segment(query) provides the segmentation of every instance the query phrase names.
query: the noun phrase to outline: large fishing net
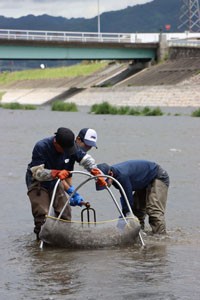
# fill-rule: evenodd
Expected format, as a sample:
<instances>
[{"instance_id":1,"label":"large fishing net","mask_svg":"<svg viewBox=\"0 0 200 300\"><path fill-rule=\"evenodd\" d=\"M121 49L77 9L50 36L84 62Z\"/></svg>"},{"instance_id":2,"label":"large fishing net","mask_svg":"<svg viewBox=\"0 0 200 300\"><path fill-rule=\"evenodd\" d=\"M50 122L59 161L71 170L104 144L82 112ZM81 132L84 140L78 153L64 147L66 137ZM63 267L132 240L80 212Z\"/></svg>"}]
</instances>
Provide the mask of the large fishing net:
<instances>
[{"instance_id":1,"label":"large fishing net","mask_svg":"<svg viewBox=\"0 0 200 300\"><path fill-rule=\"evenodd\" d=\"M114 219L110 218L96 221L96 210L90 206L83 209L81 213L81 218L77 220L68 221L61 219L62 213L70 200L69 198L59 216L55 218L53 211L53 204L55 197L55 193L60 180L57 181L53 193L48 215L46 216L46 220L41 229L39 237L40 237L41 241L52 245L69 248L92 248L115 247L115 246L119 247L127 245L133 245L139 236L141 240L140 229L140 224L138 220L133 214L125 193L123 189L115 179L111 177L119 186L127 203L129 210L129 217L125 217L113 193L110 188L106 187L105 193L112 199L112 206L117 210L120 215L120 217ZM70 197L81 187L87 183L94 181L96 177L84 172L76 171L71 171L74 173L79 173L89 176L86 180L82 181L75 190ZM104 194L101 194L103 197L100 201L102 208L104 198ZM83 216L83 212L87 216L86 221ZM87 184L87 193L90 189ZM112 212L114 211L113 207L109 210ZM108 208L108 202L106 202L106 208ZM103 214L105 217L105 209ZM109 177L111 176L105 175Z\"/></svg>"},{"instance_id":2,"label":"large fishing net","mask_svg":"<svg viewBox=\"0 0 200 300\"><path fill-rule=\"evenodd\" d=\"M61 247L72 248L92 248L115 247L119 247L129 245L133 245L138 236L139 231L140 227L138 220L134 218L127 218L127 223L121 218L107 221L103 222L80 222L76 221L72 222L67 221L48 216L45 223L42 227L40 234L40 237L45 243Z\"/></svg>"}]
</instances>

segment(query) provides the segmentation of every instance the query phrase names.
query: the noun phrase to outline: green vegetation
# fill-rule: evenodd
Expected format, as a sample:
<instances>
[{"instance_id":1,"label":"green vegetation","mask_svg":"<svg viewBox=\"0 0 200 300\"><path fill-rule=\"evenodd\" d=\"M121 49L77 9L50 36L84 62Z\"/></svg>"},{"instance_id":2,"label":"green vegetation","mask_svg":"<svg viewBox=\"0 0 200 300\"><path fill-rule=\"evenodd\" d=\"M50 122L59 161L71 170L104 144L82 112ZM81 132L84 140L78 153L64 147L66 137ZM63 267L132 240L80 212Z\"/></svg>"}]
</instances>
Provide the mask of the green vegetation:
<instances>
[{"instance_id":1,"label":"green vegetation","mask_svg":"<svg viewBox=\"0 0 200 300\"><path fill-rule=\"evenodd\" d=\"M107 102L104 102L100 104L96 104L92 105L90 112L90 113L101 114L110 114L114 115L115 114L122 115L126 115L145 116L159 116L163 115L163 112L158 107L153 109L149 108L150 107L138 108L133 108L128 106L124 106L118 107L111 105Z\"/></svg>"},{"instance_id":2,"label":"green vegetation","mask_svg":"<svg viewBox=\"0 0 200 300\"><path fill-rule=\"evenodd\" d=\"M117 114L117 108L111 105L107 102L104 102L100 104L95 104L91 106L90 112L92 113L99 114Z\"/></svg>"},{"instance_id":3,"label":"green vegetation","mask_svg":"<svg viewBox=\"0 0 200 300\"><path fill-rule=\"evenodd\" d=\"M103 68L107 65L107 62L100 62L90 63L86 64L84 61L83 63L67 67L54 68L38 69L26 70L22 71L10 72L4 72L0 74L0 84L5 84L17 81L26 80L48 79L54 79L71 77L84 76L90 75L99 70Z\"/></svg>"},{"instance_id":4,"label":"green vegetation","mask_svg":"<svg viewBox=\"0 0 200 300\"><path fill-rule=\"evenodd\" d=\"M66 103L62 101L58 101L60 100L56 101L53 104L52 102L51 110L54 111L63 111L76 112L78 111L77 107L75 103Z\"/></svg>"},{"instance_id":5,"label":"green vegetation","mask_svg":"<svg viewBox=\"0 0 200 300\"><path fill-rule=\"evenodd\" d=\"M200 117L200 108L192 112L191 116L194 117Z\"/></svg>"},{"instance_id":6,"label":"green vegetation","mask_svg":"<svg viewBox=\"0 0 200 300\"><path fill-rule=\"evenodd\" d=\"M35 110L36 108L36 106L28 104L24 104L24 105L14 102L10 103L0 103L0 107L7 109L20 110L18 109L25 110Z\"/></svg>"}]
</instances>

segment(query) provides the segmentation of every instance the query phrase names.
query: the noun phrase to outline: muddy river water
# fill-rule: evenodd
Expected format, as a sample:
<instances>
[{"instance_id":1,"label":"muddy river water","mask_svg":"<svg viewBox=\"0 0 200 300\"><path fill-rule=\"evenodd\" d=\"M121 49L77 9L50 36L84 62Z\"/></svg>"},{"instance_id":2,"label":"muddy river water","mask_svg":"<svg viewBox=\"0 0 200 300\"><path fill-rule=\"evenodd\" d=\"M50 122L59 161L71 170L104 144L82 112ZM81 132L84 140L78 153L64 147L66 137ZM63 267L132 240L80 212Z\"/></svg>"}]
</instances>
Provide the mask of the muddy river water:
<instances>
[{"instance_id":1,"label":"muddy river water","mask_svg":"<svg viewBox=\"0 0 200 300\"><path fill-rule=\"evenodd\" d=\"M0 219L0 258L1 262L0 283L0 299L18 300L29 299L53 300L58 299L82 300L105 299L127 300L131 299L166 300L198 300L200 296L200 160L199 152L200 146L200 119L184 115L177 116L169 115L153 117L113 116L92 115L83 110L77 113L52 112L47 108L34 111L16 111L0 109L0 134L1 138L0 157L1 166L0 171L1 200ZM44 137L52 135L59 126L70 127L77 134L82 127L93 127L98 133L98 149L92 149L91 153L97 162L115 163L130 159L146 159L155 161L168 171L171 181L168 198L166 217L168 235L164 238L145 236L146 249L142 250L138 244L120 249L76 250L70 250L52 247L40 249L33 233L33 222L24 179L26 167L30 160L32 149L36 141ZM99 193L91 196L97 213L101 210L107 212L112 209L111 205L104 204ZM80 208L75 208L74 215L80 215ZM76 168L81 169L77 163Z\"/></svg>"}]
</instances>

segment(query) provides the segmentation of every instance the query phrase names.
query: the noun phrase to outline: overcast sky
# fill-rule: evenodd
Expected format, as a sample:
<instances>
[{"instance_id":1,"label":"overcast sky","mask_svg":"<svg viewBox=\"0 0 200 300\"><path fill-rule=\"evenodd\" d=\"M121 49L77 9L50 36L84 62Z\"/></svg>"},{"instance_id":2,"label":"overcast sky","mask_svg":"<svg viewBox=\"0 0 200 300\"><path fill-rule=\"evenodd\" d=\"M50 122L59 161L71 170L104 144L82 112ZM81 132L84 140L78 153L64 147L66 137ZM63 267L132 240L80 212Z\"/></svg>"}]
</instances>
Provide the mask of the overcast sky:
<instances>
[{"instance_id":1,"label":"overcast sky","mask_svg":"<svg viewBox=\"0 0 200 300\"><path fill-rule=\"evenodd\" d=\"M91 18L103 12L110 11L119 10L125 8L129 6L133 6L139 4L143 4L154 0L0 0L0 15L7 17L12 17L17 18L31 14L38 16L38 15L47 14L53 16L61 16L69 19L82 17L87 18Z\"/></svg>"}]
</instances>

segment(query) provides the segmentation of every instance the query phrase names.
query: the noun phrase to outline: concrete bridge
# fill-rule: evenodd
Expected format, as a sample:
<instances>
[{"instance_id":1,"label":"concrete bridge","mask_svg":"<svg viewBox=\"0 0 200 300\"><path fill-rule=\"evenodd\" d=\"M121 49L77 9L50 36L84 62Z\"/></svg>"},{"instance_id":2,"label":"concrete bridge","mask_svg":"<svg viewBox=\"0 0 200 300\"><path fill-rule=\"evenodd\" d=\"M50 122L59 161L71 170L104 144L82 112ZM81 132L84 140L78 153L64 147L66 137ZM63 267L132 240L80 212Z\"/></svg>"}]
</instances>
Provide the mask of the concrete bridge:
<instances>
[{"instance_id":1,"label":"concrete bridge","mask_svg":"<svg viewBox=\"0 0 200 300\"><path fill-rule=\"evenodd\" d=\"M0 59L27 59L35 60L39 59L64 60L74 60L78 59L83 60L137 60L141 61L160 60L165 56L166 50L169 46L173 46L173 43L183 46L185 39L190 39L190 43L196 46L200 46L200 42L193 39L200 38L200 33L170 33L166 34L156 33L105 33L83 32L32 31L26 30L20 30L0 29Z\"/></svg>"},{"instance_id":2,"label":"concrete bridge","mask_svg":"<svg viewBox=\"0 0 200 300\"><path fill-rule=\"evenodd\" d=\"M76 59L85 60L113 60L111 59L121 60L138 59L153 60L157 59L158 42L144 43L132 41L133 37L131 34L116 33L110 34L106 33L96 34L98 33L64 32L30 31L15 30L0 30L0 59L37 59L72 60Z\"/></svg>"}]
</instances>

